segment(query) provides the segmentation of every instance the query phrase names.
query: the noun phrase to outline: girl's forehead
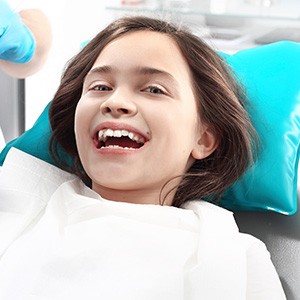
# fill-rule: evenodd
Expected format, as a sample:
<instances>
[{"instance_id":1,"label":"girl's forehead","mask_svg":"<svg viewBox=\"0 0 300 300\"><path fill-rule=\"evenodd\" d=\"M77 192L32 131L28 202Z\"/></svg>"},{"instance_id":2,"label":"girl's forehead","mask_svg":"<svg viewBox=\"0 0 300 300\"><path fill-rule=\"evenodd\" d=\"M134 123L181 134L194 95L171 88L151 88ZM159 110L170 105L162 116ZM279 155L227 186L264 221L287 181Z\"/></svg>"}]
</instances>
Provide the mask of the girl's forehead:
<instances>
[{"instance_id":1,"label":"girl's forehead","mask_svg":"<svg viewBox=\"0 0 300 300\"><path fill-rule=\"evenodd\" d=\"M136 30L138 31L129 32L121 35L110 42L104 47L104 49L113 45L121 43L121 44L134 41L135 43L130 45L133 49L134 48L139 45L138 42L141 41L143 42L139 44L145 44L145 42L153 45L154 46L159 47L162 43L165 46L173 47L178 48L178 47L174 39L170 36L164 33L160 32L153 31L147 30ZM154 41L160 43L154 44L153 43Z\"/></svg>"},{"instance_id":2,"label":"girl's forehead","mask_svg":"<svg viewBox=\"0 0 300 300\"><path fill-rule=\"evenodd\" d=\"M105 46L99 55L94 65L100 65L98 64L107 65L116 64L126 66L137 64L150 65L155 68L165 68L173 72L183 72L185 71L189 73L189 68L185 58L184 58L180 49L174 39L166 34L144 30L125 34L113 40Z\"/></svg>"}]
</instances>

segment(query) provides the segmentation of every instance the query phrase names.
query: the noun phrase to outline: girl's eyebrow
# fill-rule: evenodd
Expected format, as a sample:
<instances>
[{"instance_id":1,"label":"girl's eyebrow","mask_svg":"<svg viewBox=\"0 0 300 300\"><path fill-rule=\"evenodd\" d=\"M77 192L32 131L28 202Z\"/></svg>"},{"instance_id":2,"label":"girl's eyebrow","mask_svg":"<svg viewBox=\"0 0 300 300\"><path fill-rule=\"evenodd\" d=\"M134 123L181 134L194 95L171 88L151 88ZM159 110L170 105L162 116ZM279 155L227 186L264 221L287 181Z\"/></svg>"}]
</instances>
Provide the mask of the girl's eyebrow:
<instances>
[{"instance_id":1,"label":"girl's eyebrow","mask_svg":"<svg viewBox=\"0 0 300 300\"><path fill-rule=\"evenodd\" d=\"M161 75L167 78L171 81L176 85L178 84L177 80L175 79L173 75L166 71L160 69L149 67L138 67L133 70L133 73L135 73L143 75ZM103 65L105 66L98 66L90 70L86 76L87 77L93 74L106 74L117 73L117 69L107 65Z\"/></svg>"},{"instance_id":2,"label":"girl's eyebrow","mask_svg":"<svg viewBox=\"0 0 300 300\"><path fill-rule=\"evenodd\" d=\"M160 69L149 67L139 67L141 68L137 68L137 73L144 75L160 75L164 76L168 78L175 83L177 82L175 78L168 72Z\"/></svg>"},{"instance_id":3,"label":"girl's eyebrow","mask_svg":"<svg viewBox=\"0 0 300 300\"><path fill-rule=\"evenodd\" d=\"M86 77L88 77L90 75L95 74L99 74L112 73L113 69L113 68L109 66L105 66L106 65L102 66L99 66L92 69L87 73Z\"/></svg>"}]
</instances>

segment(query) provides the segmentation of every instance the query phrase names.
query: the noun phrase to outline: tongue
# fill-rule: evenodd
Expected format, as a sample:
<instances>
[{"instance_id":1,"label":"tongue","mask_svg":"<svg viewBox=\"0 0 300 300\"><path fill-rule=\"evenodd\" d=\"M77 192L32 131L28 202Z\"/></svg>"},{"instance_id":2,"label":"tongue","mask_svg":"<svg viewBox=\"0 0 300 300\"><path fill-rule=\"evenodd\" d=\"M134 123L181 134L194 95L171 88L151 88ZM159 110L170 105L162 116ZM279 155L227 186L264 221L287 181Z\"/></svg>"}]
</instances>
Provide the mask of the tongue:
<instances>
[{"instance_id":1,"label":"tongue","mask_svg":"<svg viewBox=\"0 0 300 300\"><path fill-rule=\"evenodd\" d=\"M126 147L131 148L140 148L141 146L142 145L134 141L127 137L122 137L118 138L114 137L109 137L105 143L105 145L106 147L112 145L117 145L124 148Z\"/></svg>"}]
</instances>

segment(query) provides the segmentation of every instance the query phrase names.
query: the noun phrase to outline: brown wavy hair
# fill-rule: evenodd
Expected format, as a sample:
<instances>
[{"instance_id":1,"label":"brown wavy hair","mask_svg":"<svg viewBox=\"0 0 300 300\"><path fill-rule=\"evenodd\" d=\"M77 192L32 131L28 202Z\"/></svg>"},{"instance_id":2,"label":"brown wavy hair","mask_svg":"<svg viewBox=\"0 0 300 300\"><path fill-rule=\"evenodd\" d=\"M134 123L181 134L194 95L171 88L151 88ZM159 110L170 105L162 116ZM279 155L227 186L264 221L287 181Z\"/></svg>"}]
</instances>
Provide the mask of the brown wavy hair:
<instances>
[{"instance_id":1,"label":"brown wavy hair","mask_svg":"<svg viewBox=\"0 0 300 300\"><path fill-rule=\"evenodd\" d=\"M91 182L84 170L80 161L76 145L74 130L74 117L77 104L81 96L84 79L105 46L112 41L130 32L141 31L150 31L164 34L172 38L177 44L191 71L195 96L198 102L198 111L200 119L211 128L219 141L217 149L207 158L195 161L186 174L180 175L182 179L176 190L172 205L178 207L182 206L186 201L207 197L213 201L217 201L226 189L238 179L253 162L256 145L256 134L245 108L245 94L235 78L232 71L220 56L201 39L193 34L187 29L162 20L140 16L122 18L115 21L109 25L91 40L69 63L63 74L60 85L53 99L49 112L50 123L52 128L52 135L50 141L50 152L57 165L69 172L77 175L90 187ZM66 160L66 156L61 154L63 149L72 160ZM167 191L164 200L171 191Z\"/></svg>"}]
</instances>

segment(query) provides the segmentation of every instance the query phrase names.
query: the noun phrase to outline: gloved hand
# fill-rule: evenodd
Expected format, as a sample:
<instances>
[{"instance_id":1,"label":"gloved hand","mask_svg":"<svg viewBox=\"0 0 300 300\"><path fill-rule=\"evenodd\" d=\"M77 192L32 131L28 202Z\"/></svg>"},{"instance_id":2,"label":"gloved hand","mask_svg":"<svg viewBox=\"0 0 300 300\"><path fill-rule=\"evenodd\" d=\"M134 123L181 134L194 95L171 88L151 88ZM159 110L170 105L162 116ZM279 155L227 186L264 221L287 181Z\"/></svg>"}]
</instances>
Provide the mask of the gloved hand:
<instances>
[{"instance_id":1,"label":"gloved hand","mask_svg":"<svg viewBox=\"0 0 300 300\"><path fill-rule=\"evenodd\" d=\"M20 16L9 7L8 3L4 0L0 0L0 59L18 63L25 63L29 61L32 57L34 53L35 49L35 41L31 32L27 27L21 20Z\"/></svg>"}]
</instances>

